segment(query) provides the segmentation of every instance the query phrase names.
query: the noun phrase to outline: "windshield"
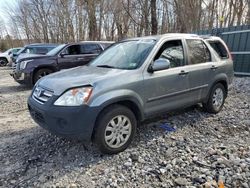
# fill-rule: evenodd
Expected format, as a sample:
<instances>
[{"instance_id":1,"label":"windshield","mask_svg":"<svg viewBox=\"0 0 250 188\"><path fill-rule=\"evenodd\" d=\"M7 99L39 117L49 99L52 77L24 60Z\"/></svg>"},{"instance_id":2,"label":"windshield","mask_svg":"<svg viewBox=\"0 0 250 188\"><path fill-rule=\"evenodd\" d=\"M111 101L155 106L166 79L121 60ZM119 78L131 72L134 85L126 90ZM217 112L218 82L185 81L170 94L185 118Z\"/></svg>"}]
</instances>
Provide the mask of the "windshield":
<instances>
[{"instance_id":1,"label":"windshield","mask_svg":"<svg viewBox=\"0 0 250 188\"><path fill-rule=\"evenodd\" d=\"M91 62L90 66L102 67L107 68L128 69L135 69L139 67L144 61L154 46L156 42L155 40L149 39L144 39L142 40L138 40L128 41L122 42L115 44L106 50L94 60Z\"/></svg>"},{"instance_id":2,"label":"windshield","mask_svg":"<svg viewBox=\"0 0 250 188\"><path fill-rule=\"evenodd\" d=\"M22 53L22 50L23 52L25 48L21 48L16 54L18 55Z\"/></svg>"},{"instance_id":3,"label":"windshield","mask_svg":"<svg viewBox=\"0 0 250 188\"><path fill-rule=\"evenodd\" d=\"M12 50L10 49L9 49L6 51L2 53L6 53L6 54L10 52Z\"/></svg>"},{"instance_id":4,"label":"windshield","mask_svg":"<svg viewBox=\"0 0 250 188\"><path fill-rule=\"evenodd\" d=\"M57 55L66 45L67 44L62 44L58 46L47 53L46 55L53 56Z\"/></svg>"}]
</instances>

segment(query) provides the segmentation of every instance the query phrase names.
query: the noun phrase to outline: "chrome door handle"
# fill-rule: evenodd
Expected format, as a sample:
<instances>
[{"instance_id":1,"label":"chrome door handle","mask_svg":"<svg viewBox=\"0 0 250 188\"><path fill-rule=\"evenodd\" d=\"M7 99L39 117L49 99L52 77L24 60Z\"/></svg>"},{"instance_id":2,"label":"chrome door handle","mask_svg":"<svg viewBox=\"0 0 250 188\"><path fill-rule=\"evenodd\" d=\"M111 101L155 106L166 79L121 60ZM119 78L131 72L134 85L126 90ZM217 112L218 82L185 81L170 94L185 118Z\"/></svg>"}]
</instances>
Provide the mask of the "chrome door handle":
<instances>
[{"instance_id":1,"label":"chrome door handle","mask_svg":"<svg viewBox=\"0 0 250 188\"><path fill-rule=\"evenodd\" d=\"M183 70L178 74L181 75L187 75L189 73Z\"/></svg>"},{"instance_id":2,"label":"chrome door handle","mask_svg":"<svg viewBox=\"0 0 250 188\"><path fill-rule=\"evenodd\" d=\"M212 65L211 69L214 70L216 70L218 67L214 65Z\"/></svg>"}]
</instances>

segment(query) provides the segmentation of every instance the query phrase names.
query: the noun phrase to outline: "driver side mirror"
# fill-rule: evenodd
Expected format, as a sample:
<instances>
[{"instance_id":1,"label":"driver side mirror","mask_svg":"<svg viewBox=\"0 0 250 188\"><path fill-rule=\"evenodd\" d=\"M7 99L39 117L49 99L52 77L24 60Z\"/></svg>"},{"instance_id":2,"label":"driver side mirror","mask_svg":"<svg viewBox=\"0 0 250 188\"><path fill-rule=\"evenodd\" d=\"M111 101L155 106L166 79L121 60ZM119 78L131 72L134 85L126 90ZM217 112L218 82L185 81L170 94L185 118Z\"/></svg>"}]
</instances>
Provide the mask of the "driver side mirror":
<instances>
[{"instance_id":1,"label":"driver side mirror","mask_svg":"<svg viewBox=\"0 0 250 188\"><path fill-rule=\"evenodd\" d=\"M60 53L60 57L62 58L66 55L67 55L65 51L64 51Z\"/></svg>"},{"instance_id":2,"label":"driver side mirror","mask_svg":"<svg viewBox=\"0 0 250 188\"><path fill-rule=\"evenodd\" d=\"M148 71L150 73L152 73L156 71L165 70L170 68L170 61L168 59L162 58L160 58L156 60L149 66Z\"/></svg>"}]
</instances>

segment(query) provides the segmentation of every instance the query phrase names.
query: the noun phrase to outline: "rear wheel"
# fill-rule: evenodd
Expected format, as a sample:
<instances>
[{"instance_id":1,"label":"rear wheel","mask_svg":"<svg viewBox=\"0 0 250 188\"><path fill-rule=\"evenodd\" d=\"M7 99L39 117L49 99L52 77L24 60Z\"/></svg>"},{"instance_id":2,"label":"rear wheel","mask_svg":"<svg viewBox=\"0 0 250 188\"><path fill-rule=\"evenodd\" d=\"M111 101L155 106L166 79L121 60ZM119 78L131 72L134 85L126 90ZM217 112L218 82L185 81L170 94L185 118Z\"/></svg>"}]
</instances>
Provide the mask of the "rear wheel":
<instances>
[{"instance_id":1,"label":"rear wheel","mask_svg":"<svg viewBox=\"0 0 250 188\"><path fill-rule=\"evenodd\" d=\"M6 58L0 58L0 66L5 66L9 63L8 62Z\"/></svg>"},{"instance_id":2,"label":"rear wheel","mask_svg":"<svg viewBox=\"0 0 250 188\"><path fill-rule=\"evenodd\" d=\"M34 81L33 79L34 83L34 84L41 78L52 73L53 71L51 69L43 68L41 69L40 69L36 72L34 76Z\"/></svg>"},{"instance_id":3,"label":"rear wheel","mask_svg":"<svg viewBox=\"0 0 250 188\"><path fill-rule=\"evenodd\" d=\"M124 150L129 146L132 141L136 131L137 121L134 114L131 110L124 106L118 105L112 105L103 111L100 115L97 121L94 138L96 140L94 140L97 145L102 153L111 154L119 153L120 152Z\"/></svg>"},{"instance_id":4,"label":"rear wheel","mask_svg":"<svg viewBox=\"0 0 250 188\"><path fill-rule=\"evenodd\" d=\"M226 95L226 91L224 86L220 83L216 83L218 84L214 85L212 89L208 100L207 103L203 103L203 105L204 109L210 113L218 113L222 108L223 107Z\"/></svg>"}]
</instances>

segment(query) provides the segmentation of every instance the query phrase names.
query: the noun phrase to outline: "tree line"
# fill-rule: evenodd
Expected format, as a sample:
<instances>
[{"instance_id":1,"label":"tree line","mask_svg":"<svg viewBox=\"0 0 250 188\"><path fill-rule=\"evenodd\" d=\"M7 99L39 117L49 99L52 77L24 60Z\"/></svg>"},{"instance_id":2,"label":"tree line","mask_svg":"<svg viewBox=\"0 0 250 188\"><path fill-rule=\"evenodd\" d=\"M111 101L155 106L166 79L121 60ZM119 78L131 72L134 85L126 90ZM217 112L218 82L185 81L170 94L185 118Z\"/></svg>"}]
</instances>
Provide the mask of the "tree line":
<instances>
[{"instance_id":1,"label":"tree line","mask_svg":"<svg viewBox=\"0 0 250 188\"><path fill-rule=\"evenodd\" d=\"M0 21L0 36L7 33L13 39L25 39L27 43L36 42L47 42L58 43L79 41L88 40L110 40L114 41L123 39L129 37L138 37L148 35L162 34L172 32L192 32L204 29L208 29L232 26L246 24L250 24L250 0L19 0L15 6L7 6L5 14L9 17L8 30Z\"/></svg>"}]
</instances>

